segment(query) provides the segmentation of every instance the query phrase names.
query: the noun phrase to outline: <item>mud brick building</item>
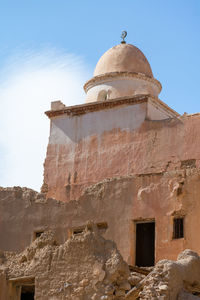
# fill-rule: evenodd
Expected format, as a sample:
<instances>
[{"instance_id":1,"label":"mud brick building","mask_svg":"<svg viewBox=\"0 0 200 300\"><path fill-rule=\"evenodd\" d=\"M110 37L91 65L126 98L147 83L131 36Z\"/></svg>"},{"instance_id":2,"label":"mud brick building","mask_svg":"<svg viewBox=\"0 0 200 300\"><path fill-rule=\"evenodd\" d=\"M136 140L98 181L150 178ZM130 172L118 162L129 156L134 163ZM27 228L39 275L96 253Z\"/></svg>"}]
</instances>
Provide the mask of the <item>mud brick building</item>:
<instances>
[{"instance_id":1,"label":"mud brick building","mask_svg":"<svg viewBox=\"0 0 200 300\"><path fill-rule=\"evenodd\" d=\"M50 120L50 135L44 167L44 182L40 194L25 188L1 188L0 193L0 249L4 251L21 251L45 231L54 230L59 244L66 242L70 236L81 233L89 221L95 222L104 238L114 240L125 261L131 266L151 266L161 259L176 259L179 252L189 248L200 254L200 237L197 233L200 223L200 141L199 137L200 121L200 114L181 116L159 99L161 84L153 75L151 68L144 54L134 46L123 42L109 50L100 58L94 72L94 77L85 83L86 100L84 104L67 107L60 101L51 102L51 110L46 113Z\"/></svg>"}]
</instances>

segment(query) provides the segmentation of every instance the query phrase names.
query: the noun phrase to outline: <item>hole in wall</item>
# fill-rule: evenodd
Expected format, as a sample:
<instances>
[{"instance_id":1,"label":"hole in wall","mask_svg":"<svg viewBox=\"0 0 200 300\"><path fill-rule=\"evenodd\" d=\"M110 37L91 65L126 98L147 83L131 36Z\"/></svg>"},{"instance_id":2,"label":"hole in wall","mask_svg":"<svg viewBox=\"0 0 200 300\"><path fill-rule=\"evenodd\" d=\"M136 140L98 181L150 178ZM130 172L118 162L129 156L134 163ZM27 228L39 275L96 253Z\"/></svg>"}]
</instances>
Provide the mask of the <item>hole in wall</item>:
<instances>
[{"instance_id":1,"label":"hole in wall","mask_svg":"<svg viewBox=\"0 0 200 300\"><path fill-rule=\"evenodd\" d=\"M190 160L185 160L181 161L181 168L196 168L196 159L188 159Z\"/></svg>"},{"instance_id":2,"label":"hole in wall","mask_svg":"<svg viewBox=\"0 0 200 300\"><path fill-rule=\"evenodd\" d=\"M35 290L35 286L33 285L25 285L23 286L22 284L21 289L21 298L19 299L24 300L34 300Z\"/></svg>"},{"instance_id":3,"label":"hole in wall","mask_svg":"<svg viewBox=\"0 0 200 300\"><path fill-rule=\"evenodd\" d=\"M41 230L39 231L35 231L34 234L34 240L40 237L40 236L45 232Z\"/></svg>"},{"instance_id":4,"label":"hole in wall","mask_svg":"<svg viewBox=\"0 0 200 300\"><path fill-rule=\"evenodd\" d=\"M107 222L98 222L100 223L96 223L97 228L99 229L100 233L102 233L102 234L107 230L108 226ZM83 233L84 229L85 231L86 225L84 225L76 228L73 228L71 231L73 235L74 233L74 235ZM88 225L87 224L87 228L90 230L92 230L92 226Z\"/></svg>"}]
</instances>

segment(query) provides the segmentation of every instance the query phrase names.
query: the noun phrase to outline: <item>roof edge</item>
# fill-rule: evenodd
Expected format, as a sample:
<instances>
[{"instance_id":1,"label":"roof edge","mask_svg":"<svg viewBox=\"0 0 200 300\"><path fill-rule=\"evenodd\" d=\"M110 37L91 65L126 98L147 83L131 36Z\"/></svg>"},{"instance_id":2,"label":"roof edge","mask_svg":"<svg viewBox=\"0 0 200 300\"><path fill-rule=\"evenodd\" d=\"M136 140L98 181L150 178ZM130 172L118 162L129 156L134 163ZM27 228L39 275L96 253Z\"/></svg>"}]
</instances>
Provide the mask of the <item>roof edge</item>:
<instances>
[{"instance_id":1,"label":"roof edge","mask_svg":"<svg viewBox=\"0 0 200 300\"><path fill-rule=\"evenodd\" d=\"M137 96L123 97L117 98L104 101L97 101L73 106L69 106L61 109L55 110L50 110L45 112L46 115L50 118L59 116L65 114L72 116L84 114L91 112L97 111L102 109L106 109L127 104L136 104L140 103L147 102L150 96L151 95L135 95Z\"/></svg>"},{"instance_id":2,"label":"roof edge","mask_svg":"<svg viewBox=\"0 0 200 300\"><path fill-rule=\"evenodd\" d=\"M135 104L147 102L150 100L154 102L156 104L161 107L166 111L170 112L173 118L174 117L180 117L180 114L178 113L174 110L169 107L169 106L159 99L151 96L152 95L146 94L148 95L141 94L143 95L137 95L133 96L116 98L117 99L112 99L104 101L99 101L82 104L73 106L69 106L67 107L65 106L60 109L46 111L45 113L50 119L54 117L60 116L66 114L70 116L75 116L97 111L104 109L109 109L113 107L121 106L127 104Z\"/></svg>"}]
</instances>

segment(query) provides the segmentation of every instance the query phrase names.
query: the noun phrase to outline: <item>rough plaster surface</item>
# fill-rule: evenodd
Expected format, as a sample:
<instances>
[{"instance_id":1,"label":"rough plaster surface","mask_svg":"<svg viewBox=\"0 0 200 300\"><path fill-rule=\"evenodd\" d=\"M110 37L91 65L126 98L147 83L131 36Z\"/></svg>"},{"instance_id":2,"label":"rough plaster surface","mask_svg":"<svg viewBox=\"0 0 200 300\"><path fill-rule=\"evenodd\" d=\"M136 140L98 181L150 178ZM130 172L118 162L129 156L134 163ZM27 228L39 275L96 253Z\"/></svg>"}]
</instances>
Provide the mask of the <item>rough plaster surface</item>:
<instances>
[{"instance_id":1,"label":"rough plaster surface","mask_svg":"<svg viewBox=\"0 0 200 300\"><path fill-rule=\"evenodd\" d=\"M195 165L196 161L184 161L181 168L156 174L146 174L135 176L120 177L104 180L87 188L79 199L66 203L52 199L46 199L44 194L40 194L29 189L21 188L17 187L13 188L0 188L0 209L1 213L0 224L0 249L12 251L21 251L30 244L36 231L45 231L49 229L54 230L59 243L63 243L69 238L71 230L85 225L89 219L95 223L107 223L108 228L103 231L103 236L116 242L117 246L123 257L130 264L135 265L135 222L139 221L154 220L156 233L155 244L155 256L156 262L164 258L175 260L179 252L189 248L199 253L200 245L200 236L196 233L200 225L200 205L199 201L200 187L199 183L200 171ZM184 216L184 238L177 239L173 239L173 218L176 216Z\"/></svg>"},{"instance_id":2,"label":"rough plaster surface","mask_svg":"<svg viewBox=\"0 0 200 300\"><path fill-rule=\"evenodd\" d=\"M132 300L136 299L185 300L200 299L192 294L200 295L200 257L194 252L190 250L186 250L180 254L177 261L163 260L157 263L154 269L147 272L147 276L141 274L145 271L139 268L134 272L130 272L128 266L123 259L116 247L114 242L107 240L100 236L99 232L96 226L92 225L90 230L86 227L85 231L81 234L71 237L68 241L61 245L57 245L53 232L45 232L20 254L8 252L1 252L0 257L0 300L18 299L17 296L18 287L30 278L35 285L35 300L57 300L61 299L76 300Z\"/></svg>"},{"instance_id":3,"label":"rough plaster surface","mask_svg":"<svg viewBox=\"0 0 200 300\"><path fill-rule=\"evenodd\" d=\"M144 280L143 284L144 288L139 294L140 298L138 299L159 299L166 300L170 299L174 300L178 298L179 300L190 299L199 299L200 297L195 297L191 293L196 293L200 296L200 257L194 252L190 250L186 250L180 254L176 262L173 261L163 260L158 263L157 264L154 269Z\"/></svg>"},{"instance_id":4,"label":"rough plaster surface","mask_svg":"<svg viewBox=\"0 0 200 300\"><path fill-rule=\"evenodd\" d=\"M106 51L99 60L97 64L94 72L94 76L96 76L107 73L114 72L124 72L122 71L141 73L146 75L150 77L153 77L151 67L143 53L136 47L130 44L119 44Z\"/></svg>"},{"instance_id":5,"label":"rough plaster surface","mask_svg":"<svg viewBox=\"0 0 200 300\"><path fill-rule=\"evenodd\" d=\"M44 170L44 185L47 196L63 201L69 201L78 198L86 187L108 178L123 176L156 173L160 173L166 170L175 170L181 166L181 161L195 159L197 166L199 166L200 156L198 133L199 135L200 115L184 116L177 120L177 118L159 121L155 121L145 120L147 108L145 104L131 106L109 109L78 116L65 116L56 117L51 119L51 130ZM152 113L158 115L156 111Z\"/></svg>"},{"instance_id":6,"label":"rough plaster surface","mask_svg":"<svg viewBox=\"0 0 200 300\"><path fill-rule=\"evenodd\" d=\"M113 241L107 241L100 236L97 229L91 232L87 230L82 234L73 236L64 244L57 246L54 236L51 232L47 232L37 239L23 252L19 254L11 253L4 253L0 256L4 258L0 266L0 272L6 274L7 278L12 280L18 278L31 277L35 277L35 299L40 300L52 300L67 299L76 300L80 299L84 300L93 299L91 300L104 299L119 299L116 294L125 295L125 290L130 290L131 286L128 281L130 274L128 266L123 260ZM9 291L14 297L15 291L15 283ZM8 294L4 299L1 296L0 299L5 300L10 299ZM20 279L16 284L20 285ZM3 293L3 285L0 289Z\"/></svg>"}]
</instances>

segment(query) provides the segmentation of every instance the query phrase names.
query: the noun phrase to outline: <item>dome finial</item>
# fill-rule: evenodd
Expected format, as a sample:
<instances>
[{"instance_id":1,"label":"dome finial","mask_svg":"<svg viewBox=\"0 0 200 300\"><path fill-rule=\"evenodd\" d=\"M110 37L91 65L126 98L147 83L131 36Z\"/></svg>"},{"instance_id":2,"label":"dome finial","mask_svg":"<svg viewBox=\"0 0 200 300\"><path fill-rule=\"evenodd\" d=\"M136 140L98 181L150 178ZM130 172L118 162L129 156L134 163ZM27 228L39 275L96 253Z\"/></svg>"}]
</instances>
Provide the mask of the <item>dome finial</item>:
<instances>
[{"instance_id":1,"label":"dome finial","mask_svg":"<svg viewBox=\"0 0 200 300\"><path fill-rule=\"evenodd\" d=\"M122 39L121 43L124 44L126 43L125 39L127 35L127 31L122 31L121 37Z\"/></svg>"}]
</instances>

